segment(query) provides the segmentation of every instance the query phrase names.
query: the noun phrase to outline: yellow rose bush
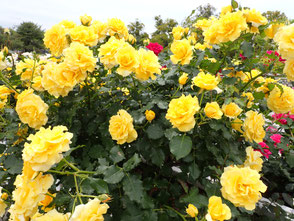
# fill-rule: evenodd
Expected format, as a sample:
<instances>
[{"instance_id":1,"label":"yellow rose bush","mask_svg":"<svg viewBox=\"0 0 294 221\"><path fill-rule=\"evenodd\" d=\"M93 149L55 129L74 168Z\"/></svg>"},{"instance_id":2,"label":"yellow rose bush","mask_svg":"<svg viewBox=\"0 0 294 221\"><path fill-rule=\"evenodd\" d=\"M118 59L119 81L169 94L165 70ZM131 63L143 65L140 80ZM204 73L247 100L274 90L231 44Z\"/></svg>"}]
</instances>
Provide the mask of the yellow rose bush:
<instances>
[{"instance_id":1,"label":"yellow rose bush","mask_svg":"<svg viewBox=\"0 0 294 221\"><path fill-rule=\"evenodd\" d=\"M232 4L223 8L221 14L206 18L198 17L197 12L191 14L180 26L173 23L164 34L160 22L172 24L172 20L165 21L157 17L157 29L152 36L136 30L141 24L137 21L128 25L118 18L95 20L93 15L81 15L79 24L65 19L45 31L44 42L48 54L25 53L17 55L9 44L9 34L4 35L9 50L3 49L0 54L0 215L2 220L25 221L60 220L64 221L97 220L153 220L259 220L263 219L280 220L292 220L294 215L288 212L292 206L293 180L294 91L293 86L292 25L282 24L280 20L274 21L266 14L241 6L234 0Z\"/></svg>"}]
</instances>

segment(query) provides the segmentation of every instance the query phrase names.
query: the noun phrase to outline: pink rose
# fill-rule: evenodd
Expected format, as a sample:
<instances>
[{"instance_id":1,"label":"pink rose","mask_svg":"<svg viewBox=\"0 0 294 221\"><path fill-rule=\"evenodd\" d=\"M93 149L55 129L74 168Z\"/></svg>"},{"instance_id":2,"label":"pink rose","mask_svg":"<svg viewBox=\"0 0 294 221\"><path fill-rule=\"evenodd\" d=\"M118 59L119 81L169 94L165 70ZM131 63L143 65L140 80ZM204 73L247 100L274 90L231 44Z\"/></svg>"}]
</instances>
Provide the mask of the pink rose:
<instances>
[{"instance_id":1,"label":"pink rose","mask_svg":"<svg viewBox=\"0 0 294 221\"><path fill-rule=\"evenodd\" d=\"M281 138L283 137L279 134L274 134L271 136L269 137L276 143L274 144L281 143Z\"/></svg>"}]
</instances>

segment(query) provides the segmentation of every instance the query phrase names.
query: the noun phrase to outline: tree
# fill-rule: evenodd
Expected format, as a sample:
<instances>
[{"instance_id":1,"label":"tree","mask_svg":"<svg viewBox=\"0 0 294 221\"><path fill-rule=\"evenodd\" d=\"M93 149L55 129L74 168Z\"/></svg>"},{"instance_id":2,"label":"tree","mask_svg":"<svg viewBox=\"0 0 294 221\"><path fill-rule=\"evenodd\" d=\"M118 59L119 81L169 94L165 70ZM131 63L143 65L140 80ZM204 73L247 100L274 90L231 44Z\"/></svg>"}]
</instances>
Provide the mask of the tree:
<instances>
[{"instance_id":1,"label":"tree","mask_svg":"<svg viewBox=\"0 0 294 221\"><path fill-rule=\"evenodd\" d=\"M178 25L178 23L176 20L168 18L163 21L163 20L160 15L159 16L155 16L155 24L156 30L153 34L152 32L152 37L151 41L153 42L157 42L163 46L164 47L168 46L168 45L172 40L172 34L171 36L172 29Z\"/></svg>"},{"instance_id":2,"label":"tree","mask_svg":"<svg viewBox=\"0 0 294 221\"><path fill-rule=\"evenodd\" d=\"M268 11L261 14L267 18L269 22L277 22L275 21L281 22L285 22L289 20L287 16L286 17L285 13L278 11Z\"/></svg>"},{"instance_id":3,"label":"tree","mask_svg":"<svg viewBox=\"0 0 294 221\"><path fill-rule=\"evenodd\" d=\"M41 27L34 23L30 22L23 22L17 27L16 32L18 35L20 40L23 44L23 47L20 49L23 51L29 51L27 52L33 51L40 52L45 49L44 48L43 40L44 36L44 32L45 31L41 30Z\"/></svg>"},{"instance_id":4,"label":"tree","mask_svg":"<svg viewBox=\"0 0 294 221\"><path fill-rule=\"evenodd\" d=\"M182 22L182 26L191 28L194 23L195 23L198 18L208 18L215 15L216 9L215 7L208 3L209 4L203 5L201 5L196 8L197 9L192 10L191 14Z\"/></svg>"},{"instance_id":5,"label":"tree","mask_svg":"<svg viewBox=\"0 0 294 221\"><path fill-rule=\"evenodd\" d=\"M136 39L138 44L143 44L143 40L150 37L149 36L146 32L143 31L145 26L144 24L137 19L136 18L135 22L131 22L128 26L129 33L133 35Z\"/></svg>"}]
</instances>

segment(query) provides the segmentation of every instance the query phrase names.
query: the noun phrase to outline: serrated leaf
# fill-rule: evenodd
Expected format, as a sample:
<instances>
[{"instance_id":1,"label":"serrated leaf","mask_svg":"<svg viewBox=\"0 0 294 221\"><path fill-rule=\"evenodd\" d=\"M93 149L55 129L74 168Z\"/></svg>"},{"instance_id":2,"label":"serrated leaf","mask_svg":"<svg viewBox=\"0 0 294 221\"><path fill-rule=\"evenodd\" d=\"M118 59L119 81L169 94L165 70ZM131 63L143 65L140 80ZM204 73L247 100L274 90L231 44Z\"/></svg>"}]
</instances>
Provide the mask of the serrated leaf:
<instances>
[{"instance_id":1,"label":"serrated leaf","mask_svg":"<svg viewBox=\"0 0 294 221\"><path fill-rule=\"evenodd\" d=\"M188 136L177 136L172 138L169 145L171 153L175 156L177 160L181 159L181 158L185 157L191 152L192 146L192 141L190 137Z\"/></svg>"},{"instance_id":2,"label":"serrated leaf","mask_svg":"<svg viewBox=\"0 0 294 221\"><path fill-rule=\"evenodd\" d=\"M108 167L105 172L104 175L104 181L111 184L115 184L121 181L124 176L124 174L122 170L122 169L119 168L113 165L109 167Z\"/></svg>"},{"instance_id":3,"label":"serrated leaf","mask_svg":"<svg viewBox=\"0 0 294 221\"><path fill-rule=\"evenodd\" d=\"M90 178L90 186L98 193L96 194L100 194L109 193L109 191L107 183L101 179L95 178Z\"/></svg>"},{"instance_id":4,"label":"serrated leaf","mask_svg":"<svg viewBox=\"0 0 294 221\"><path fill-rule=\"evenodd\" d=\"M260 100L264 98L265 96L264 92L254 92L253 95L255 100Z\"/></svg>"},{"instance_id":5,"label":"serrated leaf","mask_svg":"<svg viewBox=\"0 0 294 221\"><path fill-rule=\"evenodd\" d=\"M162 128L158 125L157 124L153 124L149 126L146 131L149 138L152 139L158 139L163 136Z\"/></svg>"},{"instance_id":6,"label":"serrated leaf","mask_svg":"<svg viewBox=\"0 0 294 221\"><path fill-rule=\"evenodd\" d=\"M243 55L248 58L250 58L253 54L253 48L251 43L246 41L243 41L241 45L241 50L243 50Z\"/></svg>"},{"instance_id":7,"label":"serrated leaf","mask_svg":"<svg viewBox=\"0 0 294 221\"><path fill-rule=\"evenodd\" d=\"M165 155L162 149L158 148L154 149L156 148L152 148L151 151L151 159L152 163L160 167L163 165L165 159Z\"/></svg>"},{"instance_id":8,"label":"serrated leaf","mask_svg":"<svg viewBox=\"0 0 294 221\"><path fill-rule=\"evenodd\" d=\"M132 175L128 175L130 176L126 176L123 181L123 189L126 195L133 201L135 201L139 203L141 202L143 195L143 183L138 176Z\"/></svg>"},{"instance_id":9,"label":"serrated leaf","mask_svg":"<svg viewBox=\"0 0 294 221\"><path fill-rule=\"evenodd\" d=\"M131 170L137 166L141 161L141 159L137 153L135 153L128 161L123 164L123 169L127 172Z\"/></svg>"},{"instance_id":10,"label":"serrated leaf","mask_svg":"<svg viewBox=\"0 0 294 221\"><path fill-rule=\"evenodd\" d=\"M6 171L11 174L17 174L21 173L23 165L23 162L19 159L12 155L9 156L8 155L4 162L4 168L8 170Z\"/></svg>"},{"instance_id":11,"label":"serrated leaf","mask_svg":"<svg viewBox=\"0 0 294 221\"><path fill-rule=\"evenodd\" d=\"M119 146L114 146L110 151L110 157L114 163L117 163L125 159L125 156L123 152Z\"/></svg>"},{"instance_id":12,"label":"serrated leaf","mask_svg":"<svg viewBox=\"0 0 294 221\"><path fill-rule=\"evenodd\" d=\"M201 172L198 166L194 161L193 164L192 162L188 168L189 172L189 176L191 176L194 181L200 176Z\"/></svg>"}]
</instances>

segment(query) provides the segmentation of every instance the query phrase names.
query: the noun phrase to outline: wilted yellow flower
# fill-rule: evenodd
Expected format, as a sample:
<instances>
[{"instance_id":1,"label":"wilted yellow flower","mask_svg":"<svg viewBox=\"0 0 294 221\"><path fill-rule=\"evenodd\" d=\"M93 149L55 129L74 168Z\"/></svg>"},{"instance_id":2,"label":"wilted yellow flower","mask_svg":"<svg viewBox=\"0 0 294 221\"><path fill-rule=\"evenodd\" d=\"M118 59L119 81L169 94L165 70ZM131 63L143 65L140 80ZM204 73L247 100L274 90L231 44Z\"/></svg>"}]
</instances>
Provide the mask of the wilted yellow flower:
<instances>
[{"instance_id":1,"label":"wilted yellow flower","mask_svg":"<svg viewBox=\"0 0 294 221\"><path fill-rule=\"evenodd\" d=\"M242 128L241 130L243 123L243 121L238 118L235 118L231 123L232 128L235 130L241 132L239 133L243 133Z\"/></svg>"},{"instance_id":2,"label":"wilted yellow flower","mask_svg":"<svg viewBox=\"0 0 294 221\"><path fill-rule=\"evenodd\" d=\"M184 85L187 83L188 78L188 74L187 73L183 73L179 78L178 80L179 84L183 86Z\"/></svg>"},{"instance_id":3,"label":"wilted yellow flower","mask_svg":"<svg viewBox=\"0 0 294 221\"><path fill-rule=\"evenodd\" d=\"M150 122L155 118L155 114L154 111L150 110L146 110L145 112L145 116L148 121Z\"/></svg>"},{"instance_id":4,"label":"wilted yellow flower","mask_svg":"<svg viewBox=\"0 0 294 221\"><path fill-rule=\"evenodd\" d=\"M123 39L119 40L114 37L111 37L106 43L100 46L99 51L99 56L98 54L101 63L108 69L110 69L114 67L117 63L115 57L118 50L118 49L126 44L127 44Z\"/></svg>"},{"instance_id":5,"label":"wilted yellow flower","mask_svg":"<svg viewBox=\"0 0 294 221\"><path fill-rule=\"evenodd\" d=\"M82 26L76 26L70 30L70 34L72 42L78 42L88 46L93 46L97 45L98 41L98 35L95 33L93 28L92 27Z\"/></svg>"},{"instance_id":6,"label":"wilted yellow flower","mask_svg":"<svg viewBox=\"0 0 294 221\"><path fill-rule=\"evenodd\" d=\"M286 74L288 82L289 81L294 81L294 59L287 59L285 63L285 68L284 66L283 72Z\"/></svg>"},{"instance_id":7,"label":"wilted yellow flower","mask_svg":"<svg viewBox=\"0 0 294 221\"><path fill-rule=\"evenodd\" d=\"M210 103L206 103L206 105L204 109L205 115L210 118L217 119L221 119L221 118L223 114L223 113L220 108L217 102L212 102Z\"/></svg>"},{"instance_id":8,"label":"wilted yellow flower","mask_svg":"<svg viewBox=\"0 0 294 221\"><path fill-rule=\"evenodd\" d=\"M254 27L258 28L261 25L266 25L268 22L266 17L262 16L262 14L258 11L257 11L254 9L245 9L247 10L243 10L243 13L246 19L247 24L248 23L251 23L253 27Z\"/></svg>"},{"instance_id":9,"label":"wilted yellow flower","mask_svg":"<svg viewBox=\"0 0 294 221\"><path fill-rule=\"evenodd\" d=\"M158 58L153 52L153 51L143 49L141 47L137 53L138 59L139 64L135 71L136 78L143 81L148 80L150 77L152 80L156 79L155 73L157 74L161 74L161 69L160 71L161 66L159 63Z\"/></svg>"},{"instance_id":10,"label":"wilted yellow flower","mask_svg":"<svg viewBox=\"0 0 294 221\"><path fill-rule=\"evenodd\" d=\"M6 204L3 200L1 196L0 201L0 218L4 215L6 207L8 206ZM2 196L3 195L2 192L2 187L0 187L0 195Z\"/></svg>"},{"instance_id":11,"label":"wilted yellow flower","mask_svg":"<svg viewBox=\"0 0 294 221\"><path fill-rule=\"evenodd\" d=\"M31 221L62 221L68 221L70 217L70 215L69 213L65 214L60 213L55 209L52 210L44 214L37 213L32 217Z\"/></svg>"},{"instance_id":12,"label":"wilted yellow flower","mask_svg":"<svg viewBox=\"0 0 294 221\"><path fill-rule=\"evenodd\" d=\"M218 84L220 79L219 78L208 73L206 74L203 72L199 72L197 76L192 79L192 88L195 84L198 88L199 87L202 89L208 90L212 90L216 88Z\"/></svg>"},{"instance_id":13,"label":"wilted yellow flower","mask_svg":"<svg viewBox=\"0 0 294 221\"><path fill-rule=\"evenodd\" d=\"M38 171L42 171L44 172L48 170L55 164L60 162L63 157L62 152L68 151L70 147L69 148L70 141L74 134L67 132L66 126L56 126L51 129L51 127L46 129L42 127L36 134L32 134L26 139L32 142L28 143L25 143L23 151L23 155L22 155L24 162L28 162L33 170Z\"/></svg>"},{"instance_id":14,"label":"wilted yellow flower","mask_svg":"<svg viewBox=\"0 0 294 221\"><path fill-rule=\"evenodd\" d=\"M222 187L221 190L223 197L231 202L238 207L245 207L245 209L250 210L255 209L255 205L261 198L261 194L260 192L264 193L268 187L260 180L260 176L256 170L253 170L248 167L240 168L236 166L229 166L224 169L224 172L221 177L221 183Z\"/></svg>"},{"instance_id":15,"label":"wilted yellow flower","mask_svg":"<svg viewBox=\"0 0 294 221\"><path fill-rule=\"evenodd\" d=\"M103 203L101 205L100 199L99 201L96 197L95 199L91 200L86 204L81 204L76 207L74 213L72 214L71 221L93 221L91 220L103 221L104 219L103 215L106 214L109 207L107 204Z\"/></svg>"},{"instance_id":16,"label":"wilted yellow flower","mask_svg":"<svg viewBox=\"0 0 294 221\"><path fill-rule=\"evenodd\" d=\"M212 195L209 199L208 209L208 213L213 221L220 221L227 220L231 219L231 211L229 207L225 204L222 204L222 200L221 197L213 196Z\"/></svg>"},{"instance_id":17,"label":"wilted yellow flower","mask_svg":"<svg viewBox=\"0 0 294 221\"><path fill-rule=\"evenodd\" d=\"M48 109L48 105L38 96L34 94L32 89L28 89L19 94L17 98L16 108L15 109L19 116L20 120L24 123L28 124L31 127L37 129L46 124L48 119L46 113Z\"/></svg>"},{"instance_id":18,"label":"wilted yellow flower","mask_svg":"<svg viewBox=\"0 0 294 221\"><path fill-rule=\"evenodd\" d=\"M91 26L91 27L94 31L94 33L98 35L98 41L100 42L104 40L106 38L108 30L108 25L107 23L103 23L97 20L95 20Z\"/></svg>"},{"instance_id":19,"label":"wilted yellow flower","mask_svg":"<svg viewBox=\"0 0 294 221\"><path fill-rule=\"evenodd\" d=\"M264 31L266 35L269 39L273 39L274 38L276 33L278 32L280 28L284 26L284 24L271 24L269 27L264 30Z\"/></svg>"},{"instance_id":20,"label":"wilted yellow flower","mask_svg":"<svg viewBox=\"0 0 294 221\"><path fill-rule=\"evenodd\" d=\"M183 94L180 98L174 99L173 98L169 104L169 107L166 115L166 119L170 121L173 126L173 128L178 128L179 131L184 132L190 131L190 130L194 128L196 122L195 121L194 114L200 110L200 108L197 96L193 97L189 94L190 95L186 96Z\"/></svg>"},{"instance_id":21,"label":"wilted yellow flower","mask_svg":"<svg viewBox=\"0 0 294 221\"><path fill-rule=\"evenodd\" d=\"M172 32L174 40L180 40L184 37L185 33L187 35L189 31L189 28L184 28L180 26L176 26L178 27L174 27L172 30Z\"/></svg>"},{"instance_id":22,"label":"wilted yellow flower","mask_svg":"<svg viewBox=\"0 0 294 221\"><path fill-rule=\"evenodd\" d=\"M125 142L130 143L137 139L137 133L135 129L134 130L133 120L132 116L126 111L122 109L117 112L117 115L115 115L110 118L109 125L109 131L111 136L113 140L116 140L118 144L124 144Z\"/></svg>"},{"instance_id":23,"label":"wilted yellow flower","mask_svg":"<svg viewBox=\"0 0 294 221\"><path fill-rule=\"evenodd\" d=\"M192 47L187 39L182 39L184 40L178 40L174 41L171 45L171 50L173 54L173 55L170 56L171 61L175 64L179 63L178 62L182 65L187 64L189 64L192 57L193 52L192 51Z\"/></svg>"},{"instance_id":24,"label":"wilted yellow flower","mask_svg":"<svg viewBox=\"0 0 294 221\"><path fill-rule=\"evenodd\" d=\"M43 175L42 173L38 173L38 175L31 178L23 174L16 177L14 184L16 187L12 194L15 203L11 206L9 211L11 215L9 216L14 220L28 220L28 218L32 216L37 212L38 208L38 202L42 201L45 197L45 195L53 183L54 180L52 174Z\"/></svg>"},{"instance_id":25,"label":"wilted yellow flower","mask_svg":"<svg viewBox=\"0 0 294 221\"><path fill-rule=\"evenodd\" d=\"M232 7L231 5L227 5L229 6L222 7L220 16L222 16L226 14L231 12L233 8Z\"/></svg>"},{"instance_id":26,"label":"wilted yellow flower","mask_svg":"<svg viewBox=\"0 0 294 221\"><path fill-rule=\"evenodd\" d=\"M77 42L73 42L68 48L64 50L64 54L65 58L64 60L65 64L69 67L71 71L77 72L81 71L83 73L88 72L86 71L92 72L94 69L96 65L96 59L93 55L93 52L87 47L82 44Z\"/></svg>"},{"instance_id":27,"label":"wilted yellow flower","mask_svg":"<svg viewBox=\"0 0 294 221\"><path fill-rule=\"evenodd\" d=\"M111 18L113 19L108 19L108 31L110 36L115 36L121 39L122 38L127 39L128 35L128 30L124 23L124 22L119 19L115 18Z\"/></svg>"},{"instance_id":28,"label":"wilted yellow flower","mask_svg":"<svg viewBox=\"0 0 294 221\"><path fill-rule=\"evenodd\" d=\"M244 131L243 135L247 141L253 142L254 140L257 144L258 143L262 142L265 135L266 134L264 129L263 126L265 122L262 114L261 113L259 114L256 112L251 110L247 112L246 113L246 118L243 124L243 131Z\"/></svg>"},{"instance_id":29,"label":"wilted yellow flower","mask_svg":"<svg viewBox=\"0 0 294 221\"><path fill-rule=\"evenodd\" d=\"M286 59L290 59L288 58L294 59L294 42L293 38L294 34L294 24L286 26L280 28L274 37L274 41L277 42L277 43L279 47L279 52L285 60Z\"/></svg>"},{"instance_id":30,"label":"wilted yellow flower","mask_svg":"<svg viewBox=\"0 0 294 221\"><path fill-rule=\"evenodd\" d=\"M81 16L80 17L81 24L85 26L90 26L92 19L92 17L87 15L86 13L85 15Z\"/></svg>"},{"instance_id":31,"label":"wilted yellow flower","mask_svg":"<svg viewBox=\"0 0 294 221\"><path fill-rule=\"evenodd\" d=\"M294 89L284 85L281 85L282 89L283 87L283 93L276 85L275 87L270 93L267 100L267 104L268 108L276 113L287 113L292 110L294 109Z\"/></svg>"},{"instance_id":32,"label":"wilted yellow flower","mask_svg":"<svg viewBox=\"0 0 294 221\"><path fill-rule=\"evenodd\" d=\"M66 36L66 30L63 25L59 24L55 24L57 25L52 26L52 28L47 30L44 35L44 43L47 49L48 48L49 48L51 53L56 56L57 56L61 55L63 50L68 46L68 42Z\"/></svg>"},{"instance_id":33,"label":"wilted yellow flower","mask_svg":"<svg viewBox=\"0 0 294 221\"><path fill-rule=\"evenodd\" d=\"M117 73L122 76L127 76L133 72L138 66L138 58L136 49L127 43L120 48L118 50L115 56L116 62L118 65L119 63L119 68L117 69Z\"/></svg>"},{"instance_id":34,"label":"wilted yellow flower","mask_svg":"<svg viewBox=\"0 0 294 221\"><path fill-rule=\"evenodd\" d=\"M243 92L241 96L246 97L247 97L248 101L247 104L247 108L251 108L254 103L253 100L254 102L254 97L252 93L250 92L245 92L247 93Z\"/></svg>"},{"instance_id":35,"label":"wilted yellow flower","mask_svg":"<svg viewBox=\"0 0 294 221\"><path fill-rule=\"evenodd\" d=\"M225 116L231 118L236 118L242 111L242 110L236 103L232 102L228 104L225 104L222 106L222 110Z\"/></svg>"},{"instance_id":36,"label":"wilted yellow flower","mask_svg":"<svg viewBox=\"0 0 294 221\"><path fill-rule=\"evenodd\" d=\"M186 213L192 217L196 217L198 215L198 211L197 206L196 208L193 204L189 204L188 207L187 209L186 207Z\"/></svg>"},{"instance_id":37,"label":"wilted yellow flower","mask_svg":"<svg viewBox=\"0 0 294 221\"><path fill-rule=\"evenodd\" d=\"M246 156L247 156L245 161L244 164L245 167L250 167L252 169L258 171L256 172L260 172L262 168L263 160L261 159L262 155L259 151L254 151L254 149L250 146L246 148Z\"/></svg>"}]
</instances>

